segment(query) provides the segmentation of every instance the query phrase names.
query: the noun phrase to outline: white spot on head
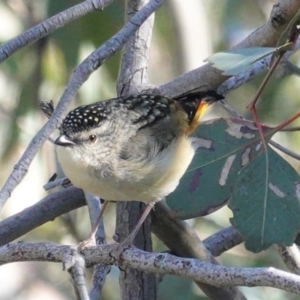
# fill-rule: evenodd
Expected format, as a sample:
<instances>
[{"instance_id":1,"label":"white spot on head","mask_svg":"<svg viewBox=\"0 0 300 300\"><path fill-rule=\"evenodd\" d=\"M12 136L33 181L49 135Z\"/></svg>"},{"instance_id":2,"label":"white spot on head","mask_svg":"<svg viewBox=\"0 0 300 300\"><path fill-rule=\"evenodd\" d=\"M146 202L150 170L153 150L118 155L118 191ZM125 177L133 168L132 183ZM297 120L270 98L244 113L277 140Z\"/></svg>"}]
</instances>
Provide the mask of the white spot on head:
<instances>
[{"instance_id":1,"label":"white spot on head","mask_svg":"<svg viewBox=\"0 0 300 300\"><path fill-rule=\"evenodd\" d=\"M155 119L155 116L151 115L149 115L147 119L148 122L150 123L154 121L155 121L156 117Z\"/></svg>"}]
</instances>

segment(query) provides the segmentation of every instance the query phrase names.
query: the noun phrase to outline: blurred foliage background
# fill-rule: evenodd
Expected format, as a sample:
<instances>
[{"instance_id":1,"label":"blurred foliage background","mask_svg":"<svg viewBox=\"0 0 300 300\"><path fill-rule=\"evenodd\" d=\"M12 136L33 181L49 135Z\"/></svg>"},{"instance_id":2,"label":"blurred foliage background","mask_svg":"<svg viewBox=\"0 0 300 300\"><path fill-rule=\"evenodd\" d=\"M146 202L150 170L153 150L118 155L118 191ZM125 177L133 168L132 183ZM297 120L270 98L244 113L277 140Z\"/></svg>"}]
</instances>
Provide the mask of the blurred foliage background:
<instances>
[{"instance_id":1,"label":"blurred foliage background","mask_svg":"<svg viewBox=\"0 0 300 300\"><path fill-rule=\"evenodd\" d=\"M1 166L0 183L4 183L13 166L36 133L46 121L46 117L39 111L38 102L44 100L57 102L75 66L79 63L94 49L102 44L122 27L124 22L124 1L115 1L102 12L93 13L71 23L54 33L23 49L5 61L0 67L0 162ZM153 84L159 85L203 64L203 60L213 53L228 49L243 39L267 20L274 1L250 0L232 0L228 1L210 0L168 0L157 12L151 49L150 70L150 79ZM62 271L62 265L50 263L17 263L0 267L0 299L32 299L74 299L68 273ZM75 0L62 1L58 0L9 0L0 2L0 44L5 42L45 19L80 2ZM55 171L55 155L53 144L47 142L32 164L25 179L13 193L5 208L2 219L22 210L35 203L46 195L42 187ZM300 90L299 79L295 76L289 76L283 79L273 78L261 97L258 107L261 120L270 124L278 124L286 119L299 109L299 96ZM89 229L87 210L83 208L43 226L27 234L22 240L31 241L49 241L66 244L75 244L87 236ZM118 53L96 72L91 77L84 85L72 105L76 106L83 103L89 103L115 96L115 84L118 73L120 53ZM269 250L255 255L245 250L243 244L217 258L220 263L229 266L258 267L271 265L280 268L286 269L274 249ZM160 284L159 299L187 300L207 299L191 281L166 275ZM200 219L189 221L202 239L224 227L229 225L230 212L226 207L211 215ZM240 114L250 117L246 108L262 79L262 75L251 82L230 93L226 99ZM296 296L272 288L241 288L249 299L300 299ZM103 292L103 299L119 300L118 285L118 269L114 267L107 279ZM105 213L105 223L108 243L112 241L115 223L114 204ZM297 152L299 140L297 132L287 134L277 134L277 139L286 146ZM215 104L207 117L227 115L222 109ZM154 250L159 251L166 249L154 236ZM296 54L291 60L296 64L298 59ZM298 171L299 165L293 161L293 165Z\"/></svg>"}]
</instances>

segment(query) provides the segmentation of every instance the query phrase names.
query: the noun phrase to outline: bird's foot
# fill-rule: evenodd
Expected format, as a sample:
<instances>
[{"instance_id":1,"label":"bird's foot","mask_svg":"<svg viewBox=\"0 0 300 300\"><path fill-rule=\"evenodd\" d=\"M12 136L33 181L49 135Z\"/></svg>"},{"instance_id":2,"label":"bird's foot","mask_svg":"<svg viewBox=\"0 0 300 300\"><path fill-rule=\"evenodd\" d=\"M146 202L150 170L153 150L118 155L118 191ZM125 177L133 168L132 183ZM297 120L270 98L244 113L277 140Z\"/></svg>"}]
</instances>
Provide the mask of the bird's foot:
<instances>
[{"instance_id":1,"label":"bird's foot","mask_svg":"<svg viewBox=\"0 0 300 300\"><path fill-rule=\"evenodd\" d=\"M110 251L109 255L116 261L120 262L121 258L122 260L122 255L124 251L128 249L133 247L132 242L131 240L127 239L126 240L120 243L116 243L114 249Z\"/></svg>"},{"instance_id":2,"label":"bird's foot","mask_svg":"<svg viewBox=\"0 0 300 300\"><path fill-rule=\"evenodd\" d=\"M90 236L89 238L79 243L77 247L77 251L80 253L81 252L86 248L93 246L96 246L96 241L94 236Z\"/></svg>"}]
</instances>

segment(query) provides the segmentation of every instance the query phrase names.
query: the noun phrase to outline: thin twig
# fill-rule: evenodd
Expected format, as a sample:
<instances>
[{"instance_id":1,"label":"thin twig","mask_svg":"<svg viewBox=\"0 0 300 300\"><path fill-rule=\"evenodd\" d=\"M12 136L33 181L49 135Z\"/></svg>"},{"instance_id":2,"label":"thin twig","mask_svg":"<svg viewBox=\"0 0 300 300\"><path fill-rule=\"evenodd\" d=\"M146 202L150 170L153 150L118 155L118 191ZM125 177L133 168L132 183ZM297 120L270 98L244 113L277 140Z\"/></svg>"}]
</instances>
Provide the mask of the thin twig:
<instances>
[{"instance_id":1,"label":"thin twig","mask_svg":"<svg viewBox=\"0 0 300 300\"><path fill-rule=\"evenodd\" d=\"M55 15L33 27L26 31L20 35L1 45L0 50L0 63L8 58L17 51L30 44L42 38L69 23L89 13L94 12L98 10L102 10L114 0L87 0Z\"/></svg>"},{"instance_id":2,"label":"thin twig","mask_svg":"<svg viewBox=\"0 0 300 300\"><path fill-rule=\"evenodd\" d=\"M283 146L279 144L273 140L270 140L269 143L271 145L275 148L279 150L289 156L295 159L300 160L300 155ZM243 120L247 120L241 116L230 106L222 100L217 102L217 103L221 105L224 109L235 117L239 118ZM285 131L281 129L280 131Z\"/></svg>"},{"instance_id":3,"label":"thin twig","mask_svg":"<svg viewBox=\"0 0 300 300\"><path fill-rule=\"evenodd\" d=\"M74 265L68 269L69 274L70 273L72 280L73 287L78 300L90 300L86 286L85 281L85 262L82 256L77 253L75 253L76 257Z\"/></svg>"},{"instance_id":4,"label":"thin twig","mask_svg":"<svg viewBox=\"0 0 300 300\"><path fill-rule=\"evenodd\" d=\"M281 245L275 245L275 247L279 254L289 270L294 273L298 275L300 275L300 253L298 248L296 244L291 245L293 246L288 247Z\"/></svg>"},{"instance_id":5,"label":"thin twig","mask_svg":"<svg viewBox=\"0 0 300 300\"><path fill-rule=\"evenodd\" d=\"M300 155L283 146L272 140L268 142L270 143L269 144L273 146L275 148L279 150L289 156L295 159L300 161Z\"/></svg>"},{"instance_id":6,"label":"thin twig","mask_svg":"<svg viewBox=\"0 0 300 300\"><path fill-rule=\"evenodd\" d=\"M226 251L238 245L244 241L243 237L240 234L234 227L230 226L231 227L225 228L210 236L204 240L203 241L204 246L215 256L219 256Z\"/></svg>"},{"instance_id":7,"label":"thin twig","mask_svg":"<svg viewBox=\"0 0 300 300\"><path fill-rule=\"evenodd\" d=\"M294 126L296 127L283 128L279 131L283 132L295 132L300 131L300 126Z\"/></svg>"},{"instance_id":8,"label":"thin twig","mask_svg":"<svg viewBox=\"0 0 300 300\"><path fill-rule=\"evenodd\" d=\"M90 290L89 293L90 300L97 300L101 299L101 294L104 283L107 276L110 272L111 270L111 266L98 263L95 267L92 278L92 285Z\"/></svg>"}]
</instances>

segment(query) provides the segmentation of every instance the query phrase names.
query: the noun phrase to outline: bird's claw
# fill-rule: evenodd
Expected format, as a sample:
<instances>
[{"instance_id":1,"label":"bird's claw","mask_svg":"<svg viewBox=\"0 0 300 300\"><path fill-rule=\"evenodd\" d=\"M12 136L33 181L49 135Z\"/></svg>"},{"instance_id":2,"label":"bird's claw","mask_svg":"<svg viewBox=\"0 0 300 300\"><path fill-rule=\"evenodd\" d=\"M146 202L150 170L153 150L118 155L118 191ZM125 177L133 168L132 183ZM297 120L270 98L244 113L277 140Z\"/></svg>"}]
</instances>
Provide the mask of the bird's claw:
<instances>
[{"instance_id":1,"label":"bird's claw","mask_svg":"<svg viewBox=\"0 0 300 300\"><path fill-rule=\"evenodd\" d=\"M126 241L126 240L123 242L115 244L115 247L110 251L109 255L116 261L121 261L123 252L128 249L134 246L132 244L130 241Z\"/></svg>"},{"instance_id":2,"label":"bird's claw","mask_svg":"<svg viewBox=\"0 0 300 300\"><path fill-rule=\"evenodd\" d=\"M80 253L81 252L86 248L93 246L96 246L96 242L94 237L89 237L88 239L83 241L79 243L77 247L77 251Z\"/></svg>"}]
</instances>

